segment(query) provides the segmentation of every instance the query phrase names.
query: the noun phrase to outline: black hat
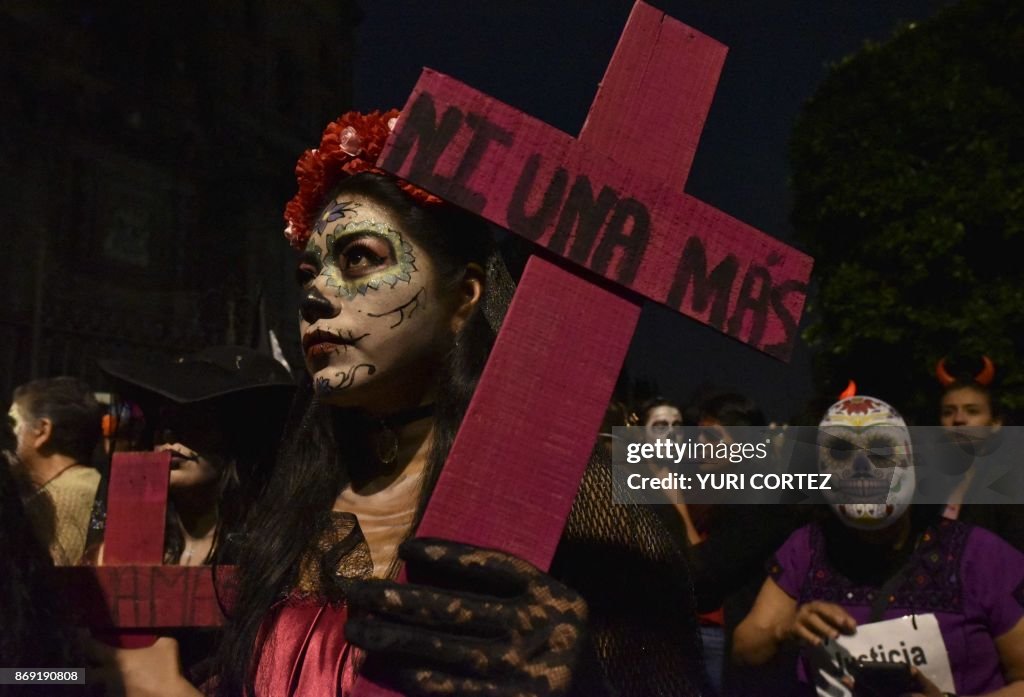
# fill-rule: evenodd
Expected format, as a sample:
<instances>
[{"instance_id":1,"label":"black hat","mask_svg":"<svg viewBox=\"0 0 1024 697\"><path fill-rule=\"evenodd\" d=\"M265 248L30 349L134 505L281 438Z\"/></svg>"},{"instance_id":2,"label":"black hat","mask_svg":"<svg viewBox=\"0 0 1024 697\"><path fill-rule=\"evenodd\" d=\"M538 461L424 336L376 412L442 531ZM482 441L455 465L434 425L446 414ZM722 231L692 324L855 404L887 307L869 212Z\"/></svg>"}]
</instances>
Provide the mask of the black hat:
<instances>
[{"instance_id":1,"label":"black hat","mask_svg":"<svg viewBox=\"0 0 1024 697\"><path fill-rule=\"evenodd\" d=\"M242 346L215 346L169 360L162 358L149 360L119 361L99 360L100 368L114 378L128 385L159 395L179 404L188 404L239 393L244 391L295 388L294 380L287 369L270 356Z\"/></svg>"}]
</instances>

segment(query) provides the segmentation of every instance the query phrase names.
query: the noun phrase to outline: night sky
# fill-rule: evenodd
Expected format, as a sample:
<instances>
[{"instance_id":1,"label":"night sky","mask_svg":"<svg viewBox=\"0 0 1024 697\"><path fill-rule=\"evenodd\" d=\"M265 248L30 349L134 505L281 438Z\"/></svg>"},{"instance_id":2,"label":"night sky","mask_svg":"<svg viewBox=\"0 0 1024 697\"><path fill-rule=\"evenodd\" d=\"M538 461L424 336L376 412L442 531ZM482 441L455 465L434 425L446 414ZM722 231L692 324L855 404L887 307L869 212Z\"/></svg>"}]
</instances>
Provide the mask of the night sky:
<instances>
[{"instance_id":1,"label":"night sky","mask_svg":"<svg viewBox=\"0 0 1024 697\"><path fill-rule=\"evenodd\" d=\"M826 66L857 50L865 40L884 40L899 23L928 18L946 3L936 0L865 0L861 2L821 2L817 0L657 0L651 4L730 47L687 186L687 192L776 237L790 241L787 142L799 108L825 76ZM435 3L418 0L366 1L358 36L354 104L359 111L403 106L424 65L443 72L574 135L578 133L632 6L631 0L443 0ZM801 410L813 392L808 351L799 343L789 366L656 304L647 304L627 361L632 377L655 380L664 395L685 402L699 385L707 383L743 391L757 400L771 419L788 419ZM843 386L820 386L825 393L839 392Z\"/></svg>"}]
</instances>

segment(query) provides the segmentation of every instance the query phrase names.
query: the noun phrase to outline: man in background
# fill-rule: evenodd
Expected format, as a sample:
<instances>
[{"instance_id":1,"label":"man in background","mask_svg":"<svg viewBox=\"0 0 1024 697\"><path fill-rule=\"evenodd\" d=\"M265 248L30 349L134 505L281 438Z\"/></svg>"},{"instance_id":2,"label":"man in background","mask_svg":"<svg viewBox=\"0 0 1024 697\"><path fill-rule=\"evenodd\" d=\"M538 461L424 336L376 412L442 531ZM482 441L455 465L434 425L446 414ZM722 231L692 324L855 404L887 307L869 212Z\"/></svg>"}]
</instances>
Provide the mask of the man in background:
<instances>
[{"instance_id":1,"label":"man in background","mask_svg":"<svg viewBox=\"0 0 1024 697\"><path fill-rule=\"evenodd\" d=\"M47 548L56 565L73 565L79 561L84 551L89 517L100 479L99 472L88 465L100 438L100 408L85 382L69 376L31 381L16 388L9 413L17 440L15 472L21 488L24 505L37 536Z\"/></svg>"}]
</instances>

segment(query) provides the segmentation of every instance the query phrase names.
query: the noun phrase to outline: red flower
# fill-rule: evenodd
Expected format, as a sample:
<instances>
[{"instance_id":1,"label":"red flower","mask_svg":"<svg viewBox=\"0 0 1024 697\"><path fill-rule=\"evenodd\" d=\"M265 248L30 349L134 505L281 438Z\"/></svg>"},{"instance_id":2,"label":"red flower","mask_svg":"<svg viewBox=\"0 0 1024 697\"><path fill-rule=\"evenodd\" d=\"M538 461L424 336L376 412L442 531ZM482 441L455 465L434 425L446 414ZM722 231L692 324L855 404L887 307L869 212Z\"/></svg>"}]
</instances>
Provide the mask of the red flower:
<instances>
[{"instance_id":1,"label":"red flower","mask_svg":"<svg viewBox=\"0 0 1024 697\"><path fill-rule=\"evenodd\" d=\"M347 112L324 129L318 149L305 151L294 168L299 191L286 205L284 217L288 225L284 234L294 248L302 249L308 240L314 219L325 203L324 198L343 177L365 171L388 174L374 166L392 129L391 125L399 114L398 109L381 113L377 111L366 114ZM397 186L422 204L437 204L441 200L407 181L395 178Z\"/></svg>"}]
</instances>

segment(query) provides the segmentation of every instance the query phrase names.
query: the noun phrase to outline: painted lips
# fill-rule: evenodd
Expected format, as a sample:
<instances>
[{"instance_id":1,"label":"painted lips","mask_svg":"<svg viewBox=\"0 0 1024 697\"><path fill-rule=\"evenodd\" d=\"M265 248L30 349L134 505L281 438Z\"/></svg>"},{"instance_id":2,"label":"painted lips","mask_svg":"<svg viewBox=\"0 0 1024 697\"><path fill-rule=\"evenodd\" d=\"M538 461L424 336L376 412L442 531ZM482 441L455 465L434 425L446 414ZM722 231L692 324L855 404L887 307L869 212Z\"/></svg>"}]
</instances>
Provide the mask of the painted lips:
<instances>
[{"instance_id":1,"label":"painted lips","mask_svg":"<svg viewBox=\"0 0 1024 697\"><path fill-rule=\"evenodd\" d=\"M357 337L353 335L346 337L319 330L304 335L302 343L305 354L311 359L321 357L334 352L340 346L354 346L368 334Z\"/></svg>"}]
</instances>

